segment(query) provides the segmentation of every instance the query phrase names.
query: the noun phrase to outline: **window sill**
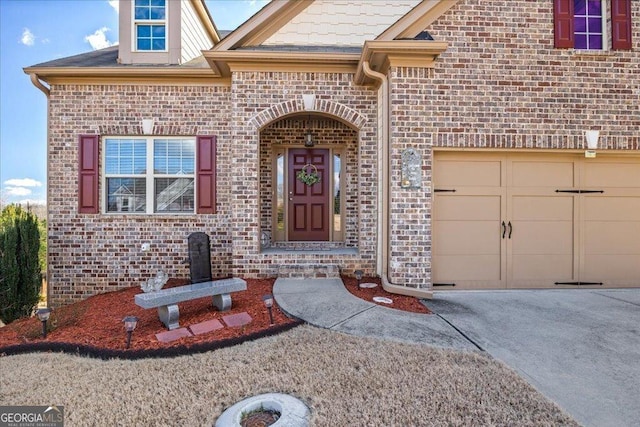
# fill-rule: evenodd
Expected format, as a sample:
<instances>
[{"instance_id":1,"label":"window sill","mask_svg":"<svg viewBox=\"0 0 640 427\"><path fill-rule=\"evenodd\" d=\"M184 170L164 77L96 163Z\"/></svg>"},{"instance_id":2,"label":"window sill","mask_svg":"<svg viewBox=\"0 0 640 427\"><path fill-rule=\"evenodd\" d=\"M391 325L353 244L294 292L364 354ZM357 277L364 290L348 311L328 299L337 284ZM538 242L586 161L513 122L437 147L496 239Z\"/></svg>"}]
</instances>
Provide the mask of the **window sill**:
<instances>
[{"instance_id":1,"label":"window sill","mask_svg":"<svg viewBox=\"0 0 640 427\"><path fill-rule=\"evenodd\" d=\"M594 57L603 58L616 57L616 51L610 50L597 50L575 49L571 49L569 52L571 56L578 57Z\"/></svg>"}]
</instances>

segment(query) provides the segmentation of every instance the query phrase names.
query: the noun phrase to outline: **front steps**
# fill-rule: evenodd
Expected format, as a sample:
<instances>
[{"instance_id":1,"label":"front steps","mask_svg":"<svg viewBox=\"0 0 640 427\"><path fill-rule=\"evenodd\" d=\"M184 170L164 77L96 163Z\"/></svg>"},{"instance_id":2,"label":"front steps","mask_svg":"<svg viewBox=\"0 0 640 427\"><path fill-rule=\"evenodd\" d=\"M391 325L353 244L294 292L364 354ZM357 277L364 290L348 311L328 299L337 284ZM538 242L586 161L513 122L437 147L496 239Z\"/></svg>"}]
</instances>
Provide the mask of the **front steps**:
<instances>
[{"instance_id":1,"label":"front steps","mask_svg":"<svg viewBox=\"0 0 640 427\"><path fill-rule=\"evenodd\" d=\"M340 266L333 264L285 264L283 265L278 265L277 270L277 278L340 278Z\"/></svg>"}]
</instances>

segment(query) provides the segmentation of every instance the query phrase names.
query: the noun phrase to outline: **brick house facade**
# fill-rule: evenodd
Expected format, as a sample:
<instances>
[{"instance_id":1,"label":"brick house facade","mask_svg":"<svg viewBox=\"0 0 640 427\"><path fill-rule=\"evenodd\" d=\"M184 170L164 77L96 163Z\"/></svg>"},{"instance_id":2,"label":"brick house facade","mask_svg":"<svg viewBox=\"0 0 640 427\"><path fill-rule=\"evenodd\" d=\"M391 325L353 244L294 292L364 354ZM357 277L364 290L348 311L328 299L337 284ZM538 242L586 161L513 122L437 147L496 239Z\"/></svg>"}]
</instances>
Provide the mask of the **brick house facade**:
<instances>
[{"instance_id":1,"label":"brick house facade","mask_svg":"<svg viewBox=\"0 0 640 427\"><path fill-rule=\"evenodd\" d=\"M407 0L351 6L345 0L274 1L230 34L220 37L201 0L181 0L182 11L168 15L174 19L198 16L206 39L199 57L183 57L176 63L143 55L127 45L28 67L25 71L49 98L48 139L49 276L50 302L54 306L139 283L163 269L172 277L188 277L186 238L192 231L205 231L211 238L213 276L266 277L311 272L352 274L357 269L382 278L388 291L426 297L439 285L465 287L637 286L638 270L630 260L640 253L640 248L619 235L611 246L626 249L593 255L594 226L619 221L620 226L602 226L614 236L622 226L640 242L639 219L601 218L588 223L594 205L612 203L627 212L640 203L640 160L640 53L640 1L601 0L602 48L559 47L558 35L566 36L560 22L566 7L575 17L580 11L572 0L519 1L485 0L431 1ZM104 143L108 138L194 138L215 135L215 213L137 213L107 212ZM304 147L306 133L313 135L314 147L329 152L332 193L320 214L331 216L329 237L321 240L292 240L287 230L294 218L285 192L297 183L287 183L287 154ZM545 176L566 164L577 178L570 188L579 187L604 166L627 171L620 186L605 184L607 197L583 199L580 193L542 195L539 188L523 194L516 178L520 164L532 168L531 176ZM516 237L535 232L541 217L552 228L571 231L567 241L549 243L570 248L552 257L568 261L556 267L561 278L547 280L540 266L547 262L536 243L506 239L507 224ZM98 143L95 197L99 202L92 213L79 212L79 135L94 135ZM473 175L454 193L440 193L439 183L455 182L458 175L445 169L468 161L470 169L496 162L502 182L473 189L485 177ZM534 197L549 209L535 218L516 220L518 205ZM596 160L585 161L585 130L600 130ZM478 198L498 201L495 216L468 215ZM620 274L591 270L592 260L616 259ZM468 235L482 234L485 226L495 231L495 245L488 249ZM131 13L121 13L120 34L132 32ZM408 178L407 152L417 159L419 172ZM143 133L141 119L154 119L152 134ZM569 213L547 214L563 204L571 205ZM132 11L132 0L121 0L120 10ZM445 237L451 229L466 231L456 238ZM149 242L153 250L142 253L140 243ZM353 18L369 12L369 22ZM486 274L486 282L468 280Z\"/></svg>"}]
</instances>

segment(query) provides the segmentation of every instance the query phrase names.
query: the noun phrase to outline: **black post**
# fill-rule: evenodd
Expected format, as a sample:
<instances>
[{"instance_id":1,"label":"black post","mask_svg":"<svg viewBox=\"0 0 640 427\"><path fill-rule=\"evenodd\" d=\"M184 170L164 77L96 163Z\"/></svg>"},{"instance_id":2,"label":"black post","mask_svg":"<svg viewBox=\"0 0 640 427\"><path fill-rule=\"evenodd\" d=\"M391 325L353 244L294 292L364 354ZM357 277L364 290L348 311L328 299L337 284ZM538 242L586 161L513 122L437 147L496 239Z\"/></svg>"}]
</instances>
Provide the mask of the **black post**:
<instances>
[{"instance_id":1,"label":"black post","mask_svg":"<svg viewBox=\"0 0 640 427\"><path fill-rule=\"evenodd\" d=\"M43 339L46 339L47 335L47 322L48 321L44 320L42 322L42 333Z\"/></svg>"},{"instance_id":2,"label":"black post","mask_svg":"<svg viewBox=\"0 0 640 427\"><path fill-rule=\"evenodd\" d=\"M131 340L132 334L133 331L127 331L127 336L126 349L129 349L130 347Z\"/></svg>"},{"instance_id":3,"label":"black post","mask_svg":"<svg viewBox=\"0 0 640 427\"><path fill-rule=\"evenodd\" d=\"M270 320L270 324L273 325L274 325L274 321L272 313L272 307L268 307L268 309Z\"/></svg>"}]
</instances>

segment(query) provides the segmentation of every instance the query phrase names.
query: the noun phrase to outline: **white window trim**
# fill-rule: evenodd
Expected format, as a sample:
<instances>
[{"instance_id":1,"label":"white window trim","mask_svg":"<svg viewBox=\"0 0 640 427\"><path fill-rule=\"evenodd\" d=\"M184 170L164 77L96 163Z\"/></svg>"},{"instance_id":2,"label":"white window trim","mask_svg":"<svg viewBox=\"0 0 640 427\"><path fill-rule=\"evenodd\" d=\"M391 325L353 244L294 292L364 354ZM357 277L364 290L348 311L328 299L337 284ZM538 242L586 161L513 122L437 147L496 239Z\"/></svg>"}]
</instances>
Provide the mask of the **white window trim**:
<instances>
[{"instance_id":1,"label":"white window trim","mask_svg":"<svg viewBox=\"0 0 640 427\"><path fill-rule=\"evenodd\" d=\"M169 7L170 0L165 0L165 20L136 20L135 15L135 0L131 0L132 39L132 47L131 45L132 52L147 53L168 53L169 45ZM137 50L137 27L139 24L146 25L164 25L165 29L165 50Z\"/></svg>"},{"instance_id":2,"label":"white window trim","mask_svg":"<svg viewBox=\"0 0 640 427\"><path fill-rule=\"evenodd\" d=\"M101 164L100 170L102 178L101 179L102 194L101 201L101 212L106 215L168 215L175 216L194 215L197 211L197 173L196 169L197 161L197 142L195 137L173 136L151 136L146 137L136 136L106 136L102 138L100 150L101 152L100 158ZM106 174L106 142L111 139L143 140L146 141L146 172L144 176L146 187L146 208L145 212L135 212L131 211L121 212L108 212L108 193L107 178L143 178L142 174L137 175L133 174ZM193 174L154 174L154 157L153 153L154 143L158 139L172 139L189 140L193 141L194 147L194 170ZM194 182L194 202L193 211L187 212L169 211L155 212L155 189L154 182L156 178L192 178Z\"/></svg>"}]
</instances>

